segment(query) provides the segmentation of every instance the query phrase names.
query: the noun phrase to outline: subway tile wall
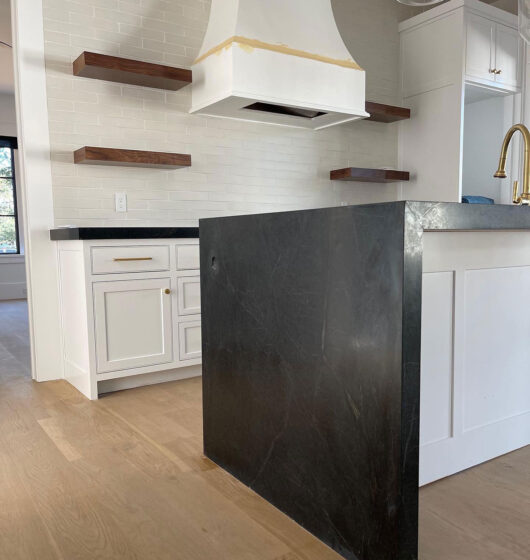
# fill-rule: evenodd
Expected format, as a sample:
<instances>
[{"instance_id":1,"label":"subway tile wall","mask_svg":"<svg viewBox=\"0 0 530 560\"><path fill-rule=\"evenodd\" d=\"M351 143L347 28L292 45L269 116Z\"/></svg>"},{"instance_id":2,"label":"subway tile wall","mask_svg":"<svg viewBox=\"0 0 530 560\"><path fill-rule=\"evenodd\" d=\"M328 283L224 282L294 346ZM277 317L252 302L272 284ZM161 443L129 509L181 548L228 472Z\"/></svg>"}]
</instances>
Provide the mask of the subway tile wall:
<instances>
[{"instance_id":1,"label":"subway tile wall","mask_svg":"<svg viewBox=\"0 0 530 560\"><path fill-rule=\"evenodd\" d=\"M190 68L200 48L209 16L210 0L43 0L47 85L56 226L71 224L90 226L196 225L198 219L205 217L299 209L397 199L397 186L329 182L330 169L348 166L372 167L395 166L397 158L397 126L365 122L352 123L320 131L310 131L190 115L190 87L173 92L117 84L72 76L72 61L85 50ZM367 70L367 95L371 100L392 103L398 100L398 21L415 13L393 0L332 0L341 33L353 56ZM85 145L192 153L192 168L174 171L134 168L73 165L73 150ZM125 213L115 213L114 192L127 192L129 210Z\"/></svg>"}]
</instances>

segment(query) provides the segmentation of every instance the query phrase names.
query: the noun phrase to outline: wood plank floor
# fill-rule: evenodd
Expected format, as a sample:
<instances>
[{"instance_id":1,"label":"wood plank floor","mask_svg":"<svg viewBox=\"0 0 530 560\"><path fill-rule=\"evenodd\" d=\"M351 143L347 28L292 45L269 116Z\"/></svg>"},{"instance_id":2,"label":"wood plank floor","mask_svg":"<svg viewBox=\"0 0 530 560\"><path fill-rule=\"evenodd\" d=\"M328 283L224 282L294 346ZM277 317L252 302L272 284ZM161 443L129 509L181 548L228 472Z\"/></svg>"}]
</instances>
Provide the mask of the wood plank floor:
<instances>
[{"instance_id":1,"label":"wood plank floor","mask_svg":"<svg viewBox=\"0 0 530 560\"><path fill-rule=\"evenodd\" d=\"M201 455L201 379L170 383L111 394L94 403L87 400L65 382L33 383L30 377L24 302L0 303L0 559L13 560L92 560L96 559L151 560L334 560L341 558L259 497ZM421 494L421 560L520 560L530 558L530 447L422 489Z\"/></svg>"}]
</instances>

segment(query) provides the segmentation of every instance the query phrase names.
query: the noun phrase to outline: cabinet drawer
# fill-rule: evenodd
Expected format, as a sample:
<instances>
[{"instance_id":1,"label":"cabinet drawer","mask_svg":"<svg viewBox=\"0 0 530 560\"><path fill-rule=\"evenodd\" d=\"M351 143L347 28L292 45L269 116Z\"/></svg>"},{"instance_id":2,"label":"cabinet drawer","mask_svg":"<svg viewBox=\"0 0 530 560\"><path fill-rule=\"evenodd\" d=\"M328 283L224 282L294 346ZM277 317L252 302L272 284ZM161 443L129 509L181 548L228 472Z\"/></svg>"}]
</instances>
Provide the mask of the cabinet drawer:
<instances>
[{"instance_id":1,"label":"cabinet drawer","mask_svg":"<svg viewBox=\"0 0 530 560\"><path fill-rule=\"evenodd\" d=\"M199 245L177 245L176 248L176 256L177 270L198 270L200 267L200 256Z\"/></svg>"},{"instance_id":2,"label":"cabinet drawer","mask_svg":"<svg viewBox=\"0 0 530 560\"><path fill-rule=\"evenodd\" d=\"M128 273L141 272L145 272L168 271L170 266L169 253L169 246L127 246L105 247L93 247L91 255L92 270L92 274Z\"/></svg>"},{"instance_id":3,"label":"cabinet drawer","mask_svg":"<svg viewBox=\"0 0 530 560\"><path fill-rule=\"evenodd\" d=\"M195 359L199 359L201 356L201 321L199 320L179 324L179 357L180 361Z\"/></svg>"}]
</instances>

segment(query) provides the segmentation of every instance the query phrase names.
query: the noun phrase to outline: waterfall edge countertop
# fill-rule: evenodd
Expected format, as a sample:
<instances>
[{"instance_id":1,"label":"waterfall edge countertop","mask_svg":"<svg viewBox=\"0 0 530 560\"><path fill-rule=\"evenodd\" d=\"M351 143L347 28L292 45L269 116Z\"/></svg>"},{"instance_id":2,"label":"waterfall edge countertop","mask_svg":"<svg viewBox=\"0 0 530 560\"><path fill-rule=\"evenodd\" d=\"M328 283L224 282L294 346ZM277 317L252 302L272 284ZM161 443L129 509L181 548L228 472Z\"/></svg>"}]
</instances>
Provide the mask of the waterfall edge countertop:
<instances>
[{"instance_id":1,"label":"waterfall edge countertop","mask_svg":"<svg viewBox=\"0 0 530 560\"><path fill-rule=\"evenodd\" d=\"M64 227L62 228L55 228L50 230L50 239L54 241L71 240L96 240L139 239L162 239L179 238L184 239L199 238L199 227Z\"/></svg>"},{"instance_id":2,"label":"waterfall edge countertop","mask_svg":"<svg viewBox=\"0 0 530 560\"><path fill-rule=\"evenodd\" d=\"M418 560L418 516L421 324L424 232L530 230L530 208L502 205L480 205L400 201L388 203L201 220L201 289L203 321L204 454L349 560Z\"/></svg>"}]
</instances>

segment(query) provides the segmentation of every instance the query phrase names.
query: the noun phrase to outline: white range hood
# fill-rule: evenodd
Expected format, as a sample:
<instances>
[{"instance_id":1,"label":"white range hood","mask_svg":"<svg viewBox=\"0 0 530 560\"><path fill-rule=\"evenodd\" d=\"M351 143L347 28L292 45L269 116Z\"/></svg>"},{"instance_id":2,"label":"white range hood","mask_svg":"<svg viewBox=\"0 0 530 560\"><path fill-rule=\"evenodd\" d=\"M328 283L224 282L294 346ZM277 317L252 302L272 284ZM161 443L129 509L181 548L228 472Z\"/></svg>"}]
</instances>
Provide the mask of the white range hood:
<instances>
[{"instance_id":1,"label":"white range hood","mask_svg":"<svg viewBox=\"0 0 530 560\"><path fill-rule=\"evenodd\" d=\"M354 60L344 44L336 25L330 0L212 0L210 19L201 51L193 66L192 113L312 129L319 129L369 116L365 111L365 73Z\"/></svg>"}]
</instances>

